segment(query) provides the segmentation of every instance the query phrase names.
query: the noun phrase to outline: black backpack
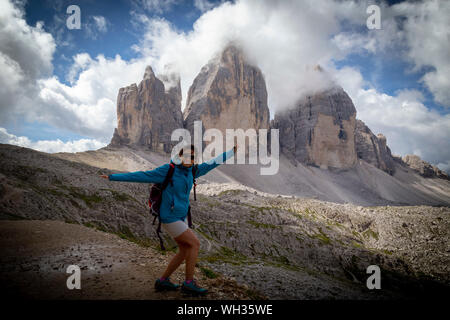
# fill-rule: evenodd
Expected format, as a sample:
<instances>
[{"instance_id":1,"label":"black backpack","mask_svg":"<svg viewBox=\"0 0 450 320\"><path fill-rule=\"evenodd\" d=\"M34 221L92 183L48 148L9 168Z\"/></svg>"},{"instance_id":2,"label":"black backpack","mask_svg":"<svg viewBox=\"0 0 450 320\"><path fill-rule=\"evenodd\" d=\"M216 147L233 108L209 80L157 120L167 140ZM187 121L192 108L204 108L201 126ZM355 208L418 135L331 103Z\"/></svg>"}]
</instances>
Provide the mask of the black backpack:
<instances>
[{"instance_id":1,"label":"black backpack","mask_svg":"<svg viewBox=\"0 0 450 320\"><path fill-rule=\"evenodd\" d=\"M162 184L159 183L151 184L149 188L149 196L148 203L150 211L150 214L154 216L154 219L152 225L154 225L157 218L158 218L158 222L157 233L160 243L161 250L165 250L165 249L161 235L160 236L161 228L160 209L162 198L162 194L164 190L167 186L169 182L173 184L172 179L173 174L175 166L171 161L168 172ZM197 169L197 164L193 166L192 172L193 176L194 194L194 199L196 202L196 181L195 176ZM188 225L191 229L192 227L191 207L189 205L187 214L188 220Z\"/></svg>"}]
</instances>

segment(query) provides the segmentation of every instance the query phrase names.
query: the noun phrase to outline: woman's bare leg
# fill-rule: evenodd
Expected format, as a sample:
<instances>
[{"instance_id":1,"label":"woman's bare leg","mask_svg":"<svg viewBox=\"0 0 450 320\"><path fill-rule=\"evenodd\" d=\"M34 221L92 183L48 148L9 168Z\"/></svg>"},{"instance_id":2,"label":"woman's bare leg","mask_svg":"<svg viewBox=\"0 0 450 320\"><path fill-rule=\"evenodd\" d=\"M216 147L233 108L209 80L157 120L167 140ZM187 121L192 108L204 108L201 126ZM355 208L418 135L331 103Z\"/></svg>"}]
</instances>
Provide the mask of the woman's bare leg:
<instances>
[{"instance_id":1,"label":"woman's bare leg","mask_svg":"<svg viewBox=\"0 0 450 320\"><path fill-rule=\"evenodd\" d=\"M184 244L177 241L179 248L179 252L172 258L162 276L162 277L166 278L170 276L179 266L186 258L188 251L188 247Z\"/></svg>"},{"instance_id":2,"label":"woman's bare leg","mask_svg":"<svg viewBox=\"0 0 450 320\"><path fill-rule=\"evenodd\" d=\"M192 230L188 229L175 239L177 243L179 242L183 243L186 247L187 251L186 258L186 280L192 280L194 276L195 266L200 246L200 242Z\"/></svg>"}]
</instances>

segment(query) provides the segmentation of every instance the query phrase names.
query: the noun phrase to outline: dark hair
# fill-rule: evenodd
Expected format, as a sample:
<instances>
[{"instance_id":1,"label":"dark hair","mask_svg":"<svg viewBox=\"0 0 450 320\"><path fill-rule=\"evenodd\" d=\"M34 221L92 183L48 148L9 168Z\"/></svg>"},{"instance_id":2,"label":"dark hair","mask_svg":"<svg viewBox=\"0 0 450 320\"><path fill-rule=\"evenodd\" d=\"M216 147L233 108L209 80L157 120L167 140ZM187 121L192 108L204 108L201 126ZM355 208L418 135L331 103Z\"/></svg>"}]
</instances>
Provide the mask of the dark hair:
<instances>
[{"instance_id":1,"label":"dark hair","mask_svg":"<svg viewBox=\"0 0 450 320\"><path fill-rule=\"evenodd\" d=\"M195 152L195 149L194 144L192 144L190 145L191 151L194 155ZM179 152L179 156L182 156L183 154L183 149L185 148L182 148Z\"/></svg>"}]
</instances>

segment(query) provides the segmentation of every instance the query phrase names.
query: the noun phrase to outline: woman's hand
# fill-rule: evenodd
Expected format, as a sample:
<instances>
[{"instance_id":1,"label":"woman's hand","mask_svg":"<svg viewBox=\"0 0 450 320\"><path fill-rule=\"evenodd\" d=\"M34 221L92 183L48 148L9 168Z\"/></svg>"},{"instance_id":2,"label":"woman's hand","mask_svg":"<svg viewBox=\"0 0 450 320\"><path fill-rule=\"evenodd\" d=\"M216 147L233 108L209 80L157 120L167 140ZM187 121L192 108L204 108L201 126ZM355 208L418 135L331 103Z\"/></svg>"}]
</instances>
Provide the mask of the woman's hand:
<instances>
[{"instance_id":1,"label":"woman's hand","mask_svg":"<svg viewBox=\"0 0 450 320\"><path fill-rule=\"evenodd\" d=\"M100 175L101 178L109 179L109 176L107 175Z\"/></svg>"},{"instance_id":2,"label":"woman's hand","mask_svg":"<svg viewBox=\"0 0 450 320\"><path fill-rule=\"evenodd\" d=\"M235 144L233 148L234 153L236 153L237 149L237 144Z\"/></svg>"}]
</instances>

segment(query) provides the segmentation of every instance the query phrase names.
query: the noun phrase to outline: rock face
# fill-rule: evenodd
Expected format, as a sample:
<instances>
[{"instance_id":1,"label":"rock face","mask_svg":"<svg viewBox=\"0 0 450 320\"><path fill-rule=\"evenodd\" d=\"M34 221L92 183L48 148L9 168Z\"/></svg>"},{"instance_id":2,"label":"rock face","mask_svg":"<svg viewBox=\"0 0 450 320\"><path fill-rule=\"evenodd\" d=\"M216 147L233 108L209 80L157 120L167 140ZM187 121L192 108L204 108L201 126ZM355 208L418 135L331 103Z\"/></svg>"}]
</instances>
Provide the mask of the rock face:
<instances>
[{"instance_id":1,"label":"rock face","mask_svg":"<svg viewBox=\"0 0 450 320\"><path fill-rule=\"evenodd\" d=\"M156 77L151 67L147 66L143 79L139 85L133 84L119 90L117 101L117 112L118 126L115 130L110 146L130 145L143 146L155 151L159 151L170 152L174 144L171 140L171 134L174 129L183 128L181 108L181 88L179 78L175 79L177 84L166 91L163 81L167 82L174 80L174 75L165 76L161 77L162 81Z\"/></svg>"},{"instance_id":2,"label":"rock face","mask_svg":"<svg viewBox=\"0 0 450 320\"><path fill-rule=\"evenodd\" d=\"M325 169L329 167L340 168L349 168L355 165L357 160L355 145L355 124L356 110L350 98L342 88L336 86L323 92L304 98L297 103L296 107L276 113L272 126L279 129L280 145L281 151L292 160L311 165L316 165Z\"/></svg>"},{"instance_id":3,"label":"rock face","mask_svg":"<svg viewBox=\"0 0 450 320\"><path fill-rule=\"evenodd\" d=\"M395 170L394 160L390 150L386 143L386 138L383 134L374 135L371 130L367 127L363 121L356 119L356 127L355 136L357 157L392 175L394 174Z\"/></svg>"},{"instance_id":4,"label":"rock face","mask_svg":"<svg viewBox=\"0 0 450 320\"><path fill-rule=\"evenodd\" d=\"M251 128L257 130L261 128L269 129L269 109L267 105L267 92L264 78L261 71L247 62L241 49L231 43L222 53L211 60L203 67L191 86L188 93L186 107L183 114L185 128L192 132L194 121L201 120L204 130L211 128L217 128L225 135L225 129L236 129L241 128L245 130Z\"/></svg>"},{"instance_id":5,"label":"rock face","mask_svg":"<svg viewBox=\"0 0 450 320\"><path fill-rule=\"evenodd\" d=\"M406 155L401 158L403 162L407 165L412 169L418 172L422 176L431 178L434 177L450 180L449 176L438 168L423 160L419 156L415 155Z\"/></svg>"}]
</instances>

